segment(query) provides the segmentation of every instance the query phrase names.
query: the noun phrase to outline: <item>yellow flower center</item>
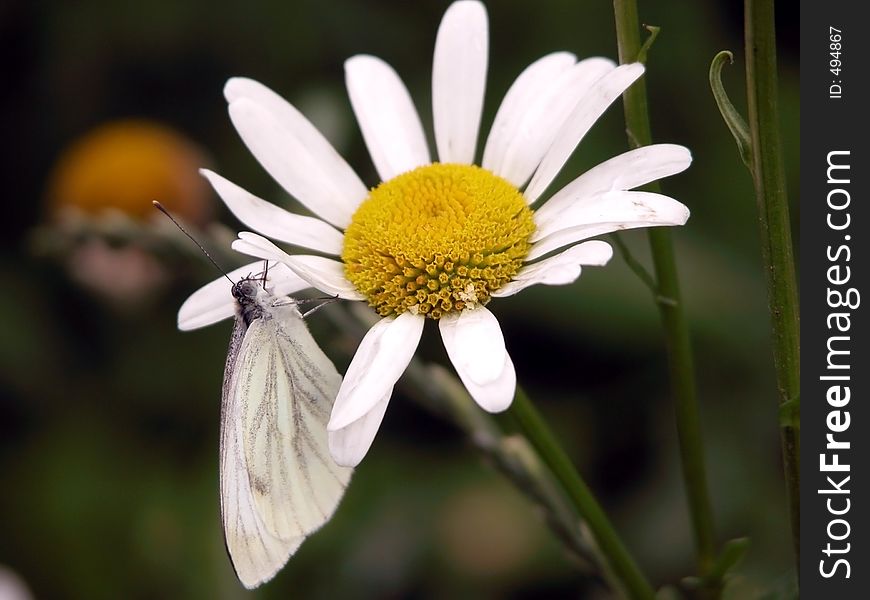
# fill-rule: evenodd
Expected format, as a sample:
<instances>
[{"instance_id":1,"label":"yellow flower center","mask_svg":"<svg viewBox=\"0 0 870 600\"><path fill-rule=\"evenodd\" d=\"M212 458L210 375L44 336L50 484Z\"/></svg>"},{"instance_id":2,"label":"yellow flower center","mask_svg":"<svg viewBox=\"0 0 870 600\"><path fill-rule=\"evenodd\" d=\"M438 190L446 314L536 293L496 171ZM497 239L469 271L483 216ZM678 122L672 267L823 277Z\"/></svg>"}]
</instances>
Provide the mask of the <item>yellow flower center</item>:
<instances>
[{"instance_id":1,"label":"yellow flower center","mask_svg":"<svg viewBox=\"0 0 870 600\"><path fill-rule=\"evenodd\" d=\"M529 239L535 228L532 213L522 195L512 184L484 169L473 165L432 164L404 173L376 187L358 208L346 232L342 256L347 277L382 316L396 315L409 311L436 319L447 313L488 303L492 293L511 280L520 268L531 247Z\"/></svg>"}]
</instances>

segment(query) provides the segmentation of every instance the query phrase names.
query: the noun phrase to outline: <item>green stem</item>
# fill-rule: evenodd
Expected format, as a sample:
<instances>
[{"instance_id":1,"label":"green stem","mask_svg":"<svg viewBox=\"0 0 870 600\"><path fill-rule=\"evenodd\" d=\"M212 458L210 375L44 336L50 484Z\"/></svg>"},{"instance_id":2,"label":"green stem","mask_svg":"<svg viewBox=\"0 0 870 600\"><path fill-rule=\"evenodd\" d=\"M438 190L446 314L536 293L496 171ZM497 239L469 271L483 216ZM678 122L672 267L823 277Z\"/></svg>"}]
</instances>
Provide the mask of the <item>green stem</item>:
<instances>
[{"instance_id":1,"label":"green stem","mask_svg":"<svg viewBox=\"0 0 870 600\"><path fill-rule=\"evenodd\" d=\"M669 358L669 367L675 403L676 420L683 474L695 539L699 572L702 578L709 576L715 562L715 538L711 502L708 490L689 330L681 298L678 276L670 230L664 228L649 229L649 237L660 296L671 299L673 303L657 303L661 314ZM614 0L617 35L620 63L635 62L641 48L639 31L640 25L635 0ZM626 125L629 139L641 146L650 144L652 139L648 114L645 82L642 78L623 94ZM711 582L712 597L718 596L718 582ZM657 183L649 186L652 191L659 191Z\"/></svg>"},{"instance_id":2,"label":"green stem","mask_svg":"<svg viewBox=\"0 0 870 600\"><path fill-rule=\"evenodd\" d=\"M654 278L647 270L633 255L618 233L613 233L609 236L616 247L625 263L646 286L654 296L658 294L658 285Z\"/></svg>"},{"instance_id":3,"label":"green stem","mask_svg":"<svg viewBox=\"0 0 870 600\"><path fill-rule=\"evenodd\" d=\"M406 392L423 407L450 420L466 433L470 442L492 460L493 464L523 492L543 510L546 522L557 537L581 564L581 568L596 566L612 589L619 589L619 585L610 575L607 562L592 542L574 505L541 457L524 436L516 434L516 427L505 428L500 425L501 419L480 409L456 376L443 366L436 364L427 365L414 357L403 375L403 381L410 383Z\"/></svg>"},{"instance_id":4,"label":"green stem","mask_svg":"<svg viewBox=\"0 0 870 600\"><path fill-rule=\"evenodd\" d=\"M444 368L436 365L426 366L415 357L408 366L402 380L413 385L407 390L412 398L429 410L447 417L467 433L470 440L493 460L515 485L544 508L547 521L560 540L583 561L596 565L600 569L602 578L615 590L624 592L634 600L653 600L654 593L633 562L597 502L561 447L522 389L518 387L511 410L502 415L492 415L481 410L470 397L464 386ZM329 305L323 312L344 332L361 339L368 327L342 307ZM516 435L518 427L522 435Z\"/></svg>"},{"instance_id":5,"label":"green stem","mask_svg":"<svg viewBox=\"0 0 870 600\"><path fill-rule=\"evenodd\" d=\"M623 260L627 265L646 286L653 295L657 302L664 303L671 305L676 305L676 301L665 297L660 294L658 283L655 279L633 255L618 233L613 233L609 236L617 248Z\"/></svg>"},{"instance_id":6,"label":"green stem","mask_svg":"<svg viewBox=\"0 0 870 600\"><path fill-rule=\"evenodd\" d=\"M655 594L650 584L645 578L627 551L604 512L545 422L520 386L517 386L515 397L509 412L516 420L522 432L542 458L566 492L587 525L601 554L606 558L613 573L623 584L628 598L653 600Z\"/></svg>"},{"instance_id":7,"label":"green stem","mask_svg":"<svg viewBox=\"0 0 870 600\"><path fill-rule=\"evenodd\" d=\"M773 0L745 0L745 44L749 126L752 146L752 171L758 206L763 258L767 277L769 305L773 331L774 360L777 377L780 407L793 407L799 402L800 384L800 359L799 314L796 278L792 247L788 201L785 182L778 121L776 55ZM799 566L800 546L800 530L799 463L800 435L798 411L790 410L791 417L782 424L781 439L795 559Z\"/></svg>"}]
</instances>

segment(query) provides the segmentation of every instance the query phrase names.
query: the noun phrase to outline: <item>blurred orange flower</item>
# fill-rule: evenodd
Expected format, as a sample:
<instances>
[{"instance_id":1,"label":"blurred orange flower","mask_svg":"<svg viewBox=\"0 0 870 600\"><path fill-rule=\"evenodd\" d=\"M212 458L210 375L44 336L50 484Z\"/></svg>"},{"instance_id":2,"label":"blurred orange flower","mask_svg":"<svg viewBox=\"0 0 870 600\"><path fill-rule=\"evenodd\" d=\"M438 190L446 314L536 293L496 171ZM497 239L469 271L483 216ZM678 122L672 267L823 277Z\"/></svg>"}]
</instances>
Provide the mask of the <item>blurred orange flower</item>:
<instances>
[{"instance_id":1,"label":"blurred orange flower","mask_svg":"<svg viewBox=\"0 0 870 600\"><path fill-rule=\"evenodd\" d=\"M94 129L72 144L61 156L49 179L48 204L52 216L56 217L70 210L96 217L108 209L116 209L136 219L150 220L155 213L151 200L158 200L179 218L192 224L203 224L211 218L212 205L207 187L197 170L206 163L202 152L190 141L166 126L153 122L132 119L107 123Z\"/></svg>"},{"instance_id":2,"label":"blurred orange flower","mask_svg":"<svg viewBox=\"0 0 870 600\"><path fill-rule=\"evenodd\" d=\"M167 126L154 122L130 119L106 123L87 133L64 150L48 179L46 203L48 223L37 229L38 248L64 262L71 278L83 287L128 310L141 305L163 289L170 279L168 271L153 251L167 244L164 219L153 207L152 201L158 200L180 220L186 222L195 230L211 222L213 207L211 193L198 171L206 162L203 152L191 141Z\"/></svg>"}]
</instances>

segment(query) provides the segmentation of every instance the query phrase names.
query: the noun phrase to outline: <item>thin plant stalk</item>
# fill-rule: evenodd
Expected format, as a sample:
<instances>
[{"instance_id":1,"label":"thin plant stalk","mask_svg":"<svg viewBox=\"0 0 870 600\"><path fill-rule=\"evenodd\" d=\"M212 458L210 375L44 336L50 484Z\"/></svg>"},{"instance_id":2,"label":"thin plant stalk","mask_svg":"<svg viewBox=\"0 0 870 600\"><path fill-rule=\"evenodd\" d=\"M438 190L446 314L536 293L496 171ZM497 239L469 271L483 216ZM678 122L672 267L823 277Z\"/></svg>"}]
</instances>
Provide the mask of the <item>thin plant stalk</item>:
<instances>
[{"instance_id":1,"label":"thin plant stalk","mask_svg":"<svg viewBox=\"0 0 870 600\"><path fill-rule=\"evenodd\" d=\"M712 508L708 488L689 329L681 298L678 275L670 231L666 228L653 228L648 231L658 290L658 304L666 339L670 376L675 404L676 423L684 483L686 488L697 555L699 575L704 579L711 574L716 558L715 538ZM625 63L637 61L641 51L639 19L635 0L613 0L620 62ZM624 93L623 98L627 132L630 142L637 146L649 145L652 141L645 84L642 78ZM718 595L719 584L709 582L713 598ZM652 191L659 192L659 185L654 183L647 187Z\"/></svg>"},{"instance_id":2,"label":"thin plant stalk","mask_svg":"<svg viewBox=\"0 0 870 600\"><path fill-rule=\"evenodd\" d=\"M601 568L601 575L611 586L631 600L654 600L655 592L630 555L601 507L548 426L521 387L517 386L515 397L504 418L498 419L479 410L458 382L452 381L443 369L425 368L415 357L404 374L422 394L412 394L413 398L428 408L445 414L464 430L478 447L494 459L496 463L518 487L541 504L546 510L551 527L568 548L584 559L589 559ZM360 321L336 308L328 307L323 311L344 331L361 338L366 328ZM517 467L517 451L522 448L509 441L505 426L497 421L511 420L532 453ZM534 466L539 462L545 466L560 492L554 491L547 475ZM579 517L579 521L573 521L563 502L569 503L571 511Z\"/></svg>"},{"instance_id":3,"label":"thin plant stalk","mask_svg":"<svg viewBox=\"0 0 870 600\"><path fill-rule=\"evenodd\" d=\"M799 566L800 548L800 429L799 424L800 352L799 309L787 196L779 131L777 71L773 0L745 0L745 42L748 118L752 149L752 172L757 199L763 258L767 280L769 307L772 322L774 363L777 377L781 422L781 440L795 560Z\"/></svg>"},{"instance_id":4,"label":"thin plant stalk","mask_svg":"<svg viewBox=\"0 0 870 600\"><path fill-rule=\"evenodd\" d=\"M548 426L522 388L517 386L515 397L508 413L516 420L520 430L555 476L583 519L600 553L607 561L613 576L622 583L624 593L633 600L653 600L655 592L630 555L601 507Z\"/></svg>"}]
</instances>

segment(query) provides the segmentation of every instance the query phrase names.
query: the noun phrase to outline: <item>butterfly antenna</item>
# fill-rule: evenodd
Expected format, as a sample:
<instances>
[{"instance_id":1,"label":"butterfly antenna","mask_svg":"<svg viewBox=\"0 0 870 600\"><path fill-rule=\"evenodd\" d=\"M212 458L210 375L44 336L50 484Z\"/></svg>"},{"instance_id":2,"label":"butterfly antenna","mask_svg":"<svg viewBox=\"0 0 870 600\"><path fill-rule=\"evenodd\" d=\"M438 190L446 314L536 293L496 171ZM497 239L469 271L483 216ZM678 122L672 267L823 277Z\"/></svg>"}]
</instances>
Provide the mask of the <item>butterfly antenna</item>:
<instances>
[{"instance_id":1,"label":"butterfly antenna","mask_svg":"<svg viewBox=\"0 0 870 600\"><path fill-rule=\"evenodd\" d=\"M187 236L203 253L214 266L235 286L235 283L218 263L214 260L207 250L187 231L180 224L159 201L152 201L153 205L171 220L179 230Z\"/></svg>"}]
</instances>

